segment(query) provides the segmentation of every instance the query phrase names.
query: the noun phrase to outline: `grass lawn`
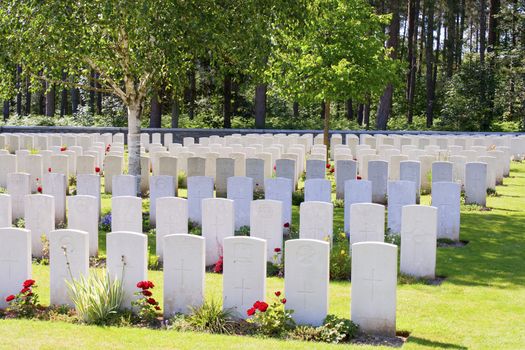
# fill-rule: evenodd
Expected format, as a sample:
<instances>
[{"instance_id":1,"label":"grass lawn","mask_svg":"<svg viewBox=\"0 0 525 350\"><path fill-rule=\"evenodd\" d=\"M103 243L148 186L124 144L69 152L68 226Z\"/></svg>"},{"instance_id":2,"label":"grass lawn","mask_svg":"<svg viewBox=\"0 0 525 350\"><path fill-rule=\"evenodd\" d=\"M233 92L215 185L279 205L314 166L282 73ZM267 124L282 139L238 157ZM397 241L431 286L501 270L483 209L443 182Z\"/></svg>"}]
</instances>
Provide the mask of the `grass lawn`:
<instances>
[{"instance_id":1,"label":"grass lawn","mask_svg":"<svg viewBox=\"0 0 525 350\"><path fill-rule=\"evenodd\" d=\"M460 248L439 248L437 258L437 274L447 278L439 287L422 284L403 284L398 286L397 304L397 330L410 331L410 336L403 348L410 349L439 348L454 349L525 349L525 163L512 163L511 177L504 180L504 185L497 187L498 196L489 196L487 204L492 211L478 211L462 205L461 222L461 239L470 241L468 245ZM109 328L77 325L60 322L50 322L23 320L0 320L0 348L40 348L44 349L81 348L141 349L164 348L191 349L274 349L281 348L298 349L353 348L366 349L372 347L297 342L247 337L226 336L129 328ZM350 318L350 282L331 282L330 287L330 313ZM44 304L49 303L49 270L47 266L33 265L33 275L41 287L37 289ZM206 274L206 297L220 300L222 291L222 275ZM161 301L162 289L162 272L150 270L150 279L156 283L155 294ZM268 295L283 287L283 279L268 278ZM336 232L343 224L343 209L336 209L334 227ZM294 224L298 223L298 208L294 208ZM103 208L109 210L109 197L105 197ZM101 235L101 252L104 253L105 236ZM430 199L424 195L421 204L428 204Z\"/></svg>"}]
</instances>

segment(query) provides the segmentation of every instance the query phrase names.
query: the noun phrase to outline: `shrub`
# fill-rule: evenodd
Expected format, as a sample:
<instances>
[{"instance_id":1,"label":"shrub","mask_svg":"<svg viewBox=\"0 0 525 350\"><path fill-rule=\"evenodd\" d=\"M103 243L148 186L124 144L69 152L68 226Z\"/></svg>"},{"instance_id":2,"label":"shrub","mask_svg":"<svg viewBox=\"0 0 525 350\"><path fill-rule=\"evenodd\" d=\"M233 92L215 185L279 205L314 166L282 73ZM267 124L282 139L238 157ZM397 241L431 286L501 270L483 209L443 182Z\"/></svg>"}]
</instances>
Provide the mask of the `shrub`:
<instances>
[{"instance_id":1,"label":"shrub","mask_svg":"<svg viewBox=\"0 0 525 350\"><path fill-rule=\"evenodd\" d=\"M350 320L346 319L340 318L334 315L329 315L325 318L323 326L319 327L321 329L319 334L320 340L324 342L335 343L339 343L344 341L348 341L352 339L356 336L358 330L358 326Z\"/></svg>"},{"instance_id":2,"label":"shrub","mask_svg":"<svg viewBox=\"0 0 525 350\"><path fill-rule=\"evenodd\" d=\"M240 230L235 231L235 236L250 236L250 226L243 226L238 229Z\"/></svg>"},{"instance_id":3,"label":"shrub","mask_svg":"<svg viewBox=\"0 0 525 350\"><path fill-rule=\"evenodd\" d=\"M320 336L320 332L319 328L312 327L310 326L305 326L301 325L303 326L299 326L294 329L288 334L288 338L293 340L308 341L319 341Z\"/></svg>"},{"instance_id":4,"label":"shrub","mask_svg":"<svg viewBox=\"0 0 525 350\"><path fill-rule=\"evenodd\" d=\"M133 294L138 297L137 299L132 301L131 304L136 311L137 316L139 320L139 323L149 325L158 325L157 312L161 310L159 304L153 297L153 292L150 290L154 288L154 284L150 281L141 281L137 283L137 288L141 289Z\"/></svg>"},{"instance_id":5,"label":"shrub","mask_svg":"<svg viewBox=\"0 0 525 350\"><path fill-rule=\"evenodd\" d=\"M234 321L232 317L232 310L223 310L221 305L212 299L211 301L205 301L203 305L197 308L191 307L191 314L186 319L191 328L197 331L200 331L218 334L231 334L234 326Z\"/></svg>"},{"instance_id":6,"label":"shrub","mask_svg":"<svg viewBox=\"0 0 525 350\"><path fill-rule=\"evenodd\" d=\"M344 280L348 281L350 277L351 271L351 261L349 249L349 244L346 237L342 240L334 239L334 244L331 250L330 255L330 280Z\"/></svg>"},{"instance_id":7,"label":"shrub","mask_svg":"<svg viewBox=\"0 0 525 350\"><path fill-rule=\"evenodd\" d=\"M108 273L104 272L91 271L88 277L82 276L67 283L69 289L69 293L79 317L85 323L99 325L110 325L115 319L121 306L124 296L124 292L120 280L116 279L112 282Z\"/></svg>"},{"instance_id":8,"label":"shrub","mask_svg":"<svg viewBox=\"0 0 525 350\"><path fill-rule=\"evenodd\" d=\"M178 187L179 189L183 188L187 188L186 176L185 173L181 172L180 172L177 177L178 183Z\"/></svg>"},{"instance_id":9,"label":"shrub","mask_svg":"<svg viewBox=\"0 0 525 350\"><path fill-rule=\"evenodd\" d=\"M297 206L299 206L303 201L304 203L304 190L300 190L298 191L294 191L292 194L292 205Z\"/></svg>"},{"instance_id":10,"label":"shrub","mask_svg":"<svg viewBox=\"0 0 525 350\"><path fill-rule=\"evenodd\" d=\"M111 231L111 227L112 219L111 213L109 213L103 216L99 225L99 229L102 231L109 232Z\"/></svg>"},{"instance_id":11,"label":"shrub","mask_svg":"<svg viewBox=\"0 0 525 350\"><path fill-rule=\"evenodd\" d=\"M247 310L247 315L251 317L247 320L257 325L257 331L262 334L267 336L280 337L284 335L295 328L295 323L292 317L293 310L289 310L285 309L286 300L280 291L276 291L273 296L274 302L270 305L263 301L256 301L253 305L253 307Z\"/></svg>"},{"instance_id":12,"label":"shrub","mask_svg":"<svg viewBox=\"0 0 525 350\"><path fill-rule=\"evenodd\" d=\"M37 286L35 280L29 279L23 282L22 288L19 293L15 295L11 295L7 296L5 300L8 304L7 311L12 313L19 317L27 318L31 318L35 316L39 306L38 301L38 294L34 290Z\"/></svg>"}]
</instances>

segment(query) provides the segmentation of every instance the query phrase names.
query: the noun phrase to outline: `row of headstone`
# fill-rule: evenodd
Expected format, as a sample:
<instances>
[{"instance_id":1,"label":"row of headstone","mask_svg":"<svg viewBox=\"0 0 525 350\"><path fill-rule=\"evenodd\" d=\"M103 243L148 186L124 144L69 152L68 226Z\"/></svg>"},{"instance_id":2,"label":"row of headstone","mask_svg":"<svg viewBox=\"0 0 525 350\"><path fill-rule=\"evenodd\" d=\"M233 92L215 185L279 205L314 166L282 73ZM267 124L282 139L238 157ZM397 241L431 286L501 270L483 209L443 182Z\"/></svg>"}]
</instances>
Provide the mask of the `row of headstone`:
<instances>
[{"instance_id":1,"label":"row of headstone","mask_svg":"<svg viewBox=\"0 0 525 350\"><path fill-rule=\"evenodd\" d=\"M395 334L396 287L397 273L397 246L374 242L364 242L352 245L352 318L364 331L389 335ZM285 308L294 310L292 316L298 324L321 325L328 312L329 304L329 243L317 240L298 239L287 241L285 245L285 290L287 301ZM167 318L179 313L189 313L192 307L198 307L203 303L205 284L205 262L207 238L184 234L173 234L164 237L164 249L170 253L165 255L164 266L164 313ZM231 310L238 318L245 318L247 309L256 301L265 299L266 283L267 241L259 238L247 237L227 237L222 241L224 262L223 279L223 308ZM54 230L49 233L50 248L50 304L74 306L68 294L67 283L89 273L89 234L84 231L69 229L65 230ZM112 279L117 278L121 280L125 295L122 307L130 307L131 301L135 299L136 283L147 279L147 236L141 233L121 231L107 234L107 272ZM5 296L16 293L23 281L31 277L31 236L29 230L13 228L1 228L0 265L0 307L5 307Z\"/></svg>"}]
</instances>

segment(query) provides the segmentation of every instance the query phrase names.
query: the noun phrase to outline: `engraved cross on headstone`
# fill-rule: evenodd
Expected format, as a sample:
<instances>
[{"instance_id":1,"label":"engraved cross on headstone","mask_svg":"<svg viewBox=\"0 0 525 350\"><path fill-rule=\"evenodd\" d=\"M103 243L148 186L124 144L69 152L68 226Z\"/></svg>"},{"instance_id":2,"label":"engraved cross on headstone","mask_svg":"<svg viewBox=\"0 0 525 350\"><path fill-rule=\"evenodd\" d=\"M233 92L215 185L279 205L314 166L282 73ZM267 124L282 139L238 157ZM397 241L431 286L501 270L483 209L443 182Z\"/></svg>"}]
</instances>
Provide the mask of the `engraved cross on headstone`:
<instances>
[{"instance_id":1,"label":"engraved cross on headstone","mask_svg":"<svg viewBox=\"0 0 525 350\"><path fill-rule=\"evenodd\" d=\"M180 272L180 288L182 289L186 288L184 286L184 276L185 272L188 272L193 270L191 269L185 268L184 265L184 259L180 259L180 263L179 267L176 267L172 270L179 272Z\"/></svg>"},{"instance_id":2,"label":"engraved cross on headstone","mask_svg":"<svg viewBox=\"0 0 525 350\"><path fill-rule=\"evenodd\" d=\"M244 305L244 292L248 290L250 290L253 288L248 288L245 284L245 280L243 277L241 280L241 285L233 288L240 290L241 294L241 305Z\"/></svg>"},{"instance_id":3,"label":"engraved cross on headstone","mask_svg":"<svg viewBox=\"0 0 525 350\"><path fill-rule=\"evenodd\" d=\"M378 282L382 282L383 280L375 278L375 271L374 267L371 271L371 277L369 278L363 278L363 281L367 281L370 282L372 288L371 293L371 299L374 300L375 283Z\"/></svg>"}]
</instances>

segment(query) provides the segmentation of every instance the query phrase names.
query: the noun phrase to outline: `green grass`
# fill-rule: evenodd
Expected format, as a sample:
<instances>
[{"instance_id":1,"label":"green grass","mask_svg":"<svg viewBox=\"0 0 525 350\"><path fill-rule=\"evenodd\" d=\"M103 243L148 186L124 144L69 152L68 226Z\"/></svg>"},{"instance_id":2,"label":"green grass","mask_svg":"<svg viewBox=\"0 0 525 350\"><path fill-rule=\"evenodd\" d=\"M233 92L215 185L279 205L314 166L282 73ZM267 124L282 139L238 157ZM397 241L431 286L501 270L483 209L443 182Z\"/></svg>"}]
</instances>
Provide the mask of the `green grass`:
<instances>
[{"instance_id":1,"label":"green grass","mask_svg":"<svg viewBox=\"0 0 525 350\"><path fill-rule=\"evenodd\" d=\"M513 163L511 177L504 180L504 186L498 186L497 191L501 196L488 198L487 205L493 210L489 211L463 210L461 217L461 240L468 240L469 244L461 248L439 248L437 258L437 274L448 277L440 286L431 286L420 283L398 285L397 330L410 331L410 337L403 349L445 348L450 349L519 349L525 346L525 164ZM0 348L19 348L24 347L54 349L80 347L84 349L97 348L118 348L237 349L274 349L278 348L297 349L353 348L366 349L372 347L341 345L315 344L248 337L225 336L128 328L110 328L74 325L65 323L21 320L0 320ZM330 287L330 313L350 318L350 282L331 282ZM38 290L45 305L49 302L49 267L34 265L34 276L41 286ZM206 297L220 300L222 291L222 275L206 274ZM154 290L155 296L162 299L162 272L150 271L149 276L158 286ZM283 287L283 279L268 278L268 295ZM335 232L343 225L343 209L335 209ZM105 235L101 234L100 249L104 253ZM294 208L294 224L298 224L298 209ZM104 198L103 209L109 211L108 199ZM429 196L422 196L422 204L429 204Z\"/></svg>"}]
</instances>

